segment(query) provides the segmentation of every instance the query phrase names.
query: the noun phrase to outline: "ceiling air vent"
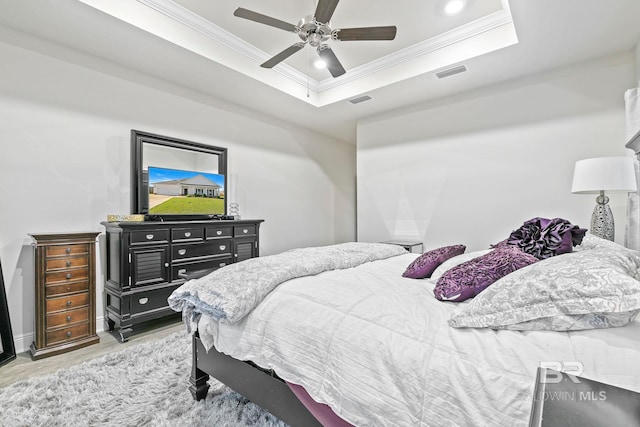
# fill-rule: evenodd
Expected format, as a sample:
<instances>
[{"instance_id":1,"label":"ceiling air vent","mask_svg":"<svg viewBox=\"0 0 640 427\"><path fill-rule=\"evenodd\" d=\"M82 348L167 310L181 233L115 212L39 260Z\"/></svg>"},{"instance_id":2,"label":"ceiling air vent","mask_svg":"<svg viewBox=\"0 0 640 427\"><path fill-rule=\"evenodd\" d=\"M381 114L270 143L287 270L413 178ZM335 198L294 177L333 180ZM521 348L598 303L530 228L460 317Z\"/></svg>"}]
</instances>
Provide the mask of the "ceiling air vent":
<instances>
[{"instance_id":1,"label":"ceiling air vent","mask_svg":"<svg viewBox=\"0 0 640 427\"><path fill-rule=\"evenodd\" d=\"M366 101L373 99L370 96L366 95L363 96L349 100L349 102L353 104L356 104Z\"/></svg>"},{"instance_id":2,"label":"ceiling air vent","mask_svg":"<svg viewBox=\"0 0 640 427\"><path fill-rule=\"evenodd\" d=\"M460 73L467 71L466 67L463 65L461 65L456 67L445 70L435 73L436 77L440 79L444 78Z\"/></svg>"}]
</instances>

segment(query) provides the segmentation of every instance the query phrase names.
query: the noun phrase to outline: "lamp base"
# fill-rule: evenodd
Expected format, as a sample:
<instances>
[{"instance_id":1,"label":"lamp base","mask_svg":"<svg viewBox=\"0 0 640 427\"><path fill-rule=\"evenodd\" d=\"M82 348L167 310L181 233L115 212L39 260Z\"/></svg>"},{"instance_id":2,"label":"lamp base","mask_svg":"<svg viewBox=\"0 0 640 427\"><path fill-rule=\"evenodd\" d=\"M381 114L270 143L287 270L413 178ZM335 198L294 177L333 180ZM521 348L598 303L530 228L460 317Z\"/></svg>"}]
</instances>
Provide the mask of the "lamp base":
<instances>
[{"instance_id":1,"label":"lamp base","mask_svg":"<svg viewBox=\"0 0 640 427\"><path fill-rule=\"evenodd\" d=\"M615 233L614 220L612 212L608 204L609 198L605 196L603 190L596 199L597 203L592 214L590 233L596 236L612 241L614 240Z\"/></svg>"}]
</instances>

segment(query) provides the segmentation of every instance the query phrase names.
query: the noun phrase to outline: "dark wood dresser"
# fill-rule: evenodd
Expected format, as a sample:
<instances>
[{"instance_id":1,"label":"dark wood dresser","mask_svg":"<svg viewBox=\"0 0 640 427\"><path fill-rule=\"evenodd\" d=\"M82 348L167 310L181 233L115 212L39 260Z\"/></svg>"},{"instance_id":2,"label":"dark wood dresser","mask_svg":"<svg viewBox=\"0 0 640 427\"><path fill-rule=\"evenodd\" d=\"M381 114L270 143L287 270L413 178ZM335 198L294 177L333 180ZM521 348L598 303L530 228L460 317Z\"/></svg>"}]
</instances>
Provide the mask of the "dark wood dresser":
<instances>
[{"instance_id":1,"label":"dark wood dresser","mask_svg":"<svg viewBox=\"0 0 640 427\"><path fill-rule=\"evenodd\" d=\"M30 234L33 241L35 268L35 339L30 348L33 360L62 353L99 342L99 338L96 334L95 243L98 232L82 232L80 233L52 233Z\"/></svg>"},{"instance_id":2,"label":"dark wood dresser","mask_svg":"<svg viewBox=\"0 0 640 427\"><path fill-rule=\"evenodd\" d=\"M118 330L122 342L127 341L132 334L134 325L151 320L178 314L169 307L167 299L173 291L185 282L185 278L201 271L212 271L232 263L259 256L259 228L263 220L244 220L155 221L135 222L101 222L106 229L106 247L105 320L110 331Z\"/></svg>"}]
</instances>

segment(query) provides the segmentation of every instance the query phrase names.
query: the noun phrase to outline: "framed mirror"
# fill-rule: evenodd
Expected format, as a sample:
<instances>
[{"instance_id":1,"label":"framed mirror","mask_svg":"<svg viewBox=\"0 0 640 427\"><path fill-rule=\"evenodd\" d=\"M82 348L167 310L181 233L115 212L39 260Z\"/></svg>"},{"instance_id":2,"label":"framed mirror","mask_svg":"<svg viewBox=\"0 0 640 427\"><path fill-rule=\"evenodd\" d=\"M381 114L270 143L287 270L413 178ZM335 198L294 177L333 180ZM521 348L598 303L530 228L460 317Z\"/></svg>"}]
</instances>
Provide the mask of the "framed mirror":
<instances>
[{"instance_id":1,"label":"framed mirror","mask_svg":"<svg viewBox=\"0 0 640 427\"><path fill-rule=\"evenodd\" d=\"M132 130L131 139L131 209L133 214L145 214L147 219L160 220L204 219L222 217L227 213L226 195L227 191L227 149L136 130Z\"/></svg>"},{"instance_id":2,"label":"framed mirror","mask_svg":"<svg viewBox=\"0 0 640 427\"><path fill-rule=\"evenodd\" d=\"M0 341L0 366L5 364L16 358L15 348L13 340L13 336L10 319L8 308L8 302L5 289L1 263L0 264Z\"/></svg>"}]
</instances>

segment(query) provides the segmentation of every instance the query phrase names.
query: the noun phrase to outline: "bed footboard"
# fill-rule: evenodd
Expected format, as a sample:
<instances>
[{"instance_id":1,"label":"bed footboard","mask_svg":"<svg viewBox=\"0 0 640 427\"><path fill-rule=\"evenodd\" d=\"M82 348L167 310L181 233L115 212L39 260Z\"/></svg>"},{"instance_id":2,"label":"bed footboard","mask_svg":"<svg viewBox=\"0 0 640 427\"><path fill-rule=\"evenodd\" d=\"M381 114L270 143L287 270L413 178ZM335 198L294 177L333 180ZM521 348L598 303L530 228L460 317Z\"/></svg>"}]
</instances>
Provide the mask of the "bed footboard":
<instances>
[{"instance_id":1,"label":"bed footboard","mask_svg":"<svg viewBox=\"0 0 640 427\"><path fill-rule=\"evenodd\" d=\"M321 427L320 423L298 399L285 382L272 372L264 370L248 362L241 361L221 353L212 347L207 353L197 332L193 335L193 354L190 392L197 401L206 397L209 387L207 383L210 376L215 378L246 398L265 409L291 426Z\"/></svg>"}]
</instances>

